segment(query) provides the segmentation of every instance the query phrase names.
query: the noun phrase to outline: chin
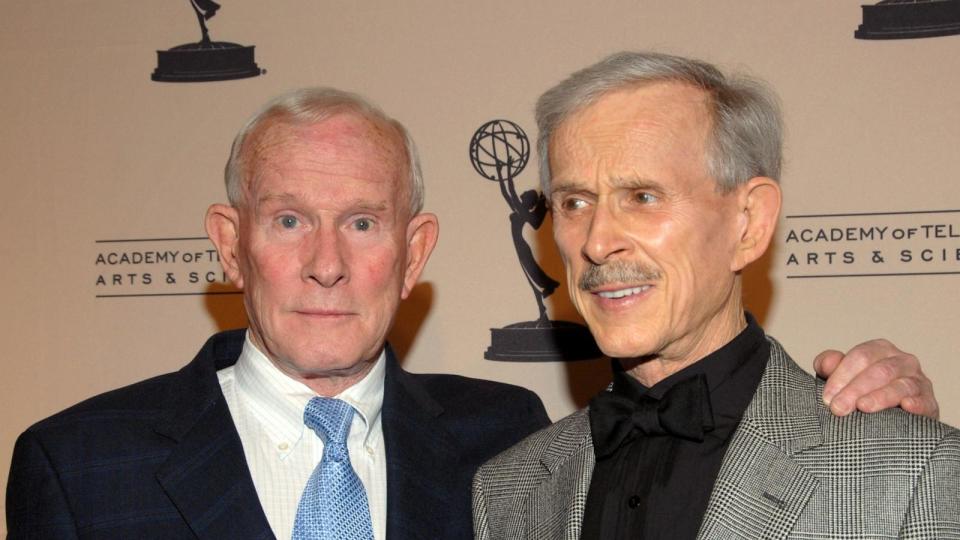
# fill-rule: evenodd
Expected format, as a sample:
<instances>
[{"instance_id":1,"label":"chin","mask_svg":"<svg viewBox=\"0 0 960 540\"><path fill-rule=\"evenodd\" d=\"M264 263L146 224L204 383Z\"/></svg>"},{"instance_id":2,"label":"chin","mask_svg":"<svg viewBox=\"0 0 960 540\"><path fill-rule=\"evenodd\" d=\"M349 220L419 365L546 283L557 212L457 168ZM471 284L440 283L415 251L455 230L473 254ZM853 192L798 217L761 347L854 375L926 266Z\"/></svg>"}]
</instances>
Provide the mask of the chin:
<instances>
[{"instance_id":1,"label":"chin","mask_svg":"<svg viewBox=\"0 0 960 540\"><path fill-rule=\"evenodd\" d=\"M600 350L607 356L613 358L637 358L657 354L657 348L651 341L649 335L644 335L643 331L626 329L622 331L618 329L614 332L594 333L594 337Z\"/></svg>"},{"instance_id":2,"label":"chin","mask_svg":"<svg viewBox=\"0 0 960 540\"><path fill-rule=\"evenodd\" d=\"M322 348L311 351L313 353L303 356L301 365L307 366L318 371L337 370L347 369L359 363L360 363L358 351L334 350L327 348Z\"/></svg>"},{"instance_id":3,"label":"chin","mask_svg":"<svg viewBox=\"0 0 960 540\"><path fill-rule=\"evenodd\" d=\"M628 358L638 356L637 352L638 348L632 345L614 337L606 336L595 336L596 341L600 350L607 356L613 358Z\"/></svg>"}]
</instances>

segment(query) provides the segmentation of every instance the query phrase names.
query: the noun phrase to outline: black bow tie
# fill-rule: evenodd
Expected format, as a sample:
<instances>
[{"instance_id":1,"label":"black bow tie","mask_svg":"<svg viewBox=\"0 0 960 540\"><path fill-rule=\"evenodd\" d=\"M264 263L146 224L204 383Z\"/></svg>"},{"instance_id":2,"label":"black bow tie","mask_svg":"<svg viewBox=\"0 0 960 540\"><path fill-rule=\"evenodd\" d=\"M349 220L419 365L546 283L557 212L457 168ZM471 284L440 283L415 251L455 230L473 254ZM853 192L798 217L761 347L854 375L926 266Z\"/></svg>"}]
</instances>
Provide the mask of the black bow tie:
<instances>
[{"instance_id":1,"label":"black bow tie","mask_svg":"<svg viewBox=\"0 0 960 540\"><path fill-rule=\"evenodd\" d=\"M589 415L596 456L603 457L612 454L636 433L643 435L662 435L667 434L699 442L703 441L704 433L713 429L714 425L708 385L704 375L700 374L677 382L659 400L646 394L637 400L612 392L603 392L591 400Z\"/></svg>"}]
</instances>

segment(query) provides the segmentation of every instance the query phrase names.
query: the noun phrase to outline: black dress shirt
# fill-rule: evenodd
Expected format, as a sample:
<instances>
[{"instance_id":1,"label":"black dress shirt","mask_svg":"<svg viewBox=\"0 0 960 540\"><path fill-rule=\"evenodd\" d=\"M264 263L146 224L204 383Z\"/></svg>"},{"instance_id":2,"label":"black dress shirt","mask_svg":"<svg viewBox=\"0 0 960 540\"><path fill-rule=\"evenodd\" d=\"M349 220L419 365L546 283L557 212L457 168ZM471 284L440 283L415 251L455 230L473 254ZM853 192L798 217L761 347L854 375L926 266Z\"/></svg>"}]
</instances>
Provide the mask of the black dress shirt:
<instances>
[{"instance_id":1,"label":"black dress shirt","mask_svg":"<svg viewBox=\"0 0 960 540\"><path fill-rule=\"evenodd\" d=\"M761 379L769 354L769 345L754 318L748 312L746 328L729 343L704 358L648 388L623 371L618 362L614 361L613 392L637 401L645 395L658 399L676 383L700 374L706 376L713 416L713 426L699 442L667 434L646 436L639 433L627 438L612 454L597 457L586 505L581 538L586 540L647 539L694 539L698 533L723 457L734 432Z\"/></svg>"}]
</instances>

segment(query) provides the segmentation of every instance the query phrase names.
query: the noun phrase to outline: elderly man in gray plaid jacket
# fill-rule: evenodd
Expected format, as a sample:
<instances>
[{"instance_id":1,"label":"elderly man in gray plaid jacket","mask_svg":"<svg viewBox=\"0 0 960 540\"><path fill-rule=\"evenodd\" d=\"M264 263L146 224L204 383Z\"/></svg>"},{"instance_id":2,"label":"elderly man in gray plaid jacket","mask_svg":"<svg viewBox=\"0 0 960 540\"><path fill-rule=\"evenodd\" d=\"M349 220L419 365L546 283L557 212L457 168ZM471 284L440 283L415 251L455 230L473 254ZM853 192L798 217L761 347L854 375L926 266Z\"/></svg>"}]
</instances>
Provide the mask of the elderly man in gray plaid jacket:
<instances>
[{"instance_id":1,"label":"elderly man in gray plaid jacket","mask_svg":"<svg viewBox=\"0 0 960 540\"><path fill-rule=\"evenodd\" d=\"M474 527L479 539L758 538L960 538L960 431L901 409L837 417L820 398L823 384L801 370L743 308L741 270L765 254L780 212L781 121L775 98L758 82L726 76L708 63L654 53L619 53L572 75L540 98L537 107L542 186L552 205L555 238L565 263L571 296L605 354L615 359L613 384L586 408L533 435L481 467L474 479Z\"/></svg>"}]
</instances>

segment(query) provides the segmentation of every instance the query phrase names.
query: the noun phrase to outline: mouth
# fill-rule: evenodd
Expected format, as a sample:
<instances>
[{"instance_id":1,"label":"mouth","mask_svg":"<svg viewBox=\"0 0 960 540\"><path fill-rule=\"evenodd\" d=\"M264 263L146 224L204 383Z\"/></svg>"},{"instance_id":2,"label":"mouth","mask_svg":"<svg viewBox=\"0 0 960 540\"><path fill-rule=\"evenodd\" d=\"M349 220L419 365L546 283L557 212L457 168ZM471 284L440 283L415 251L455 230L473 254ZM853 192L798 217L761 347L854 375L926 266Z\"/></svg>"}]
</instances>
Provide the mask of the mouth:
<instances>
[{"instance_id":1,"label":"mouth","mask_svg":"<svg viewBox=\"0 0 960 540\"><path fill-rule=\"evenodd\" d=\"M351 312L341 310L329 309L297 309L295 313L306 316L323 318L322 317L330 318L350 316L356 314Z\"/></svg>"},{"instance_id":2,"label":"mouth","mask_svg":"<svg viewBox=\"0 0 960 540\"><path fill-rule=\"evenodd\" d=\"M624 298L637 295L652 288L654 285L641 285L637 287L626 287L622 289L615 289L607 291L596 291L593 293L601 298L613 299Z\"/></svg>"},{"instance_id":3,"label":"mouth","mask_svg":"<svg viewBox=\"0 0 960 540\"><path fill-rule=\"evenodd\" d=\"M652 288L652 285L640 285L642 286L637 286L615 289L599 291L594 291L593 294L605 299L619 299L638 295Z\"/></svg>"}]
</instances>

